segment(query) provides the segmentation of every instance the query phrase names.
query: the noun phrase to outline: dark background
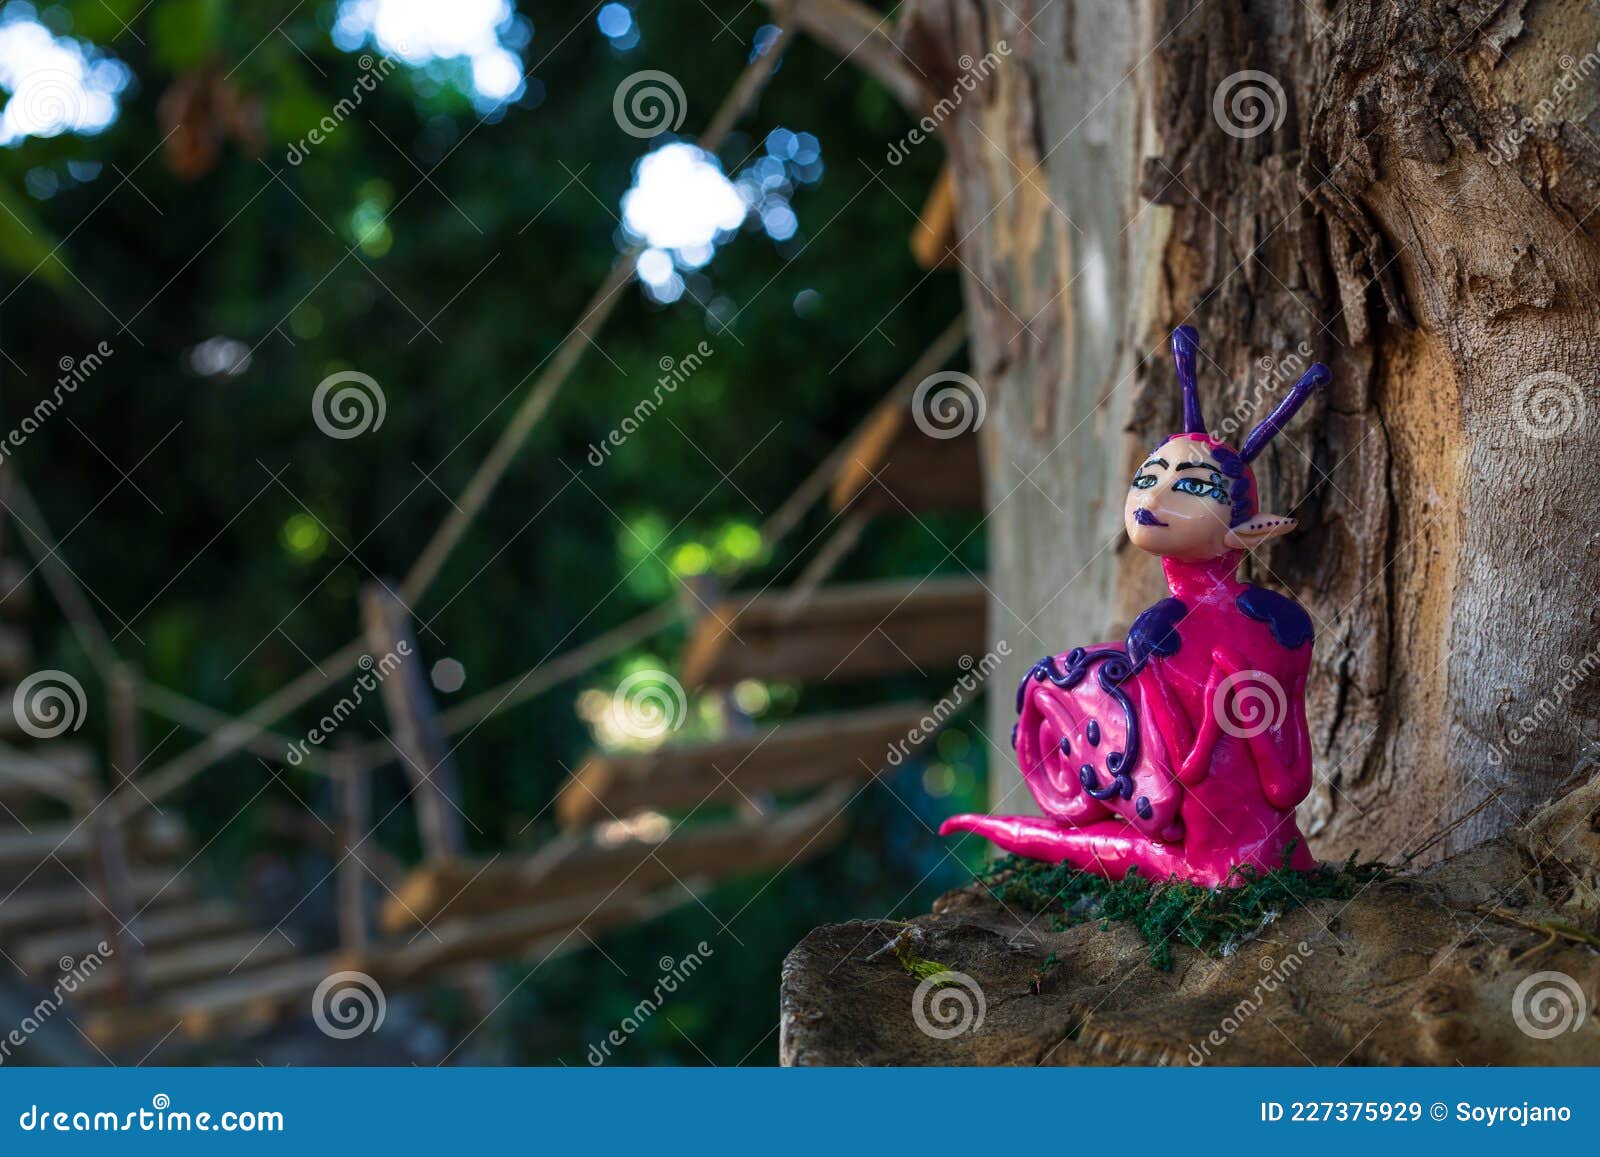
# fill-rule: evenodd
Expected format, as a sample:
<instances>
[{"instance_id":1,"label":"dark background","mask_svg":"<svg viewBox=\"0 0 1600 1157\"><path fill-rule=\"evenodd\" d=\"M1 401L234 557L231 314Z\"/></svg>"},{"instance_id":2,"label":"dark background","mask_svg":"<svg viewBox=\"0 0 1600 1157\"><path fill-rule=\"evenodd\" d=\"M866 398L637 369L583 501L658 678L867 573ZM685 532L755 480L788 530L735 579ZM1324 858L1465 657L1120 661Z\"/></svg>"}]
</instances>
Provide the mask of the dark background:
<instances>
[{"instance_id":1,"label":"dark background","mask_svg":"<svg viewBox=\"0 0 1600 1157\"><path fill-rule=\"evenodd\" d=\"M520 54L528 91L487 116L460 61L399 68L297 166L287 149L358 84L360 53L333 45L334 3L81 0L37 9L54 32L103 47L131 70L116 122L98 135L65 134L0 149L4 426L8 429L54 386L61 358L80 359L104 339L114 353L13 457L123 656L155 681L229 713L244 710L357 634L360 584L404 572L610 266L621 243L615 212L639 158L673 137L642 141L620 131L611 107L617 84L641 68L669 71L686 91L685 137L703 129L769 16L763 4L637 2L629 35L614 42L581 7L521 0L503 38ZM789 191L799 231L779 243L752 221L665 307L634 285L579 368L420 607L424 659L459 659L470 696L671 596L693 543L726 569L763 520L872 407L960 308L954 274L918 270L905 242L942 159L930 143L893 168L883 158L911 122L883 89L821 47L795 38L764 96L718 153L730 174L758 159L773 128L816 135L821 174ZM821 921L913 913L968 874L930 827L981 800L985 742L971 718L857 800L845 843L786 875L737 878L667 916L546 963L498 965L501 991L515 990L465 1058L574 1064L650 990L660 956L680 956L703 938L716 950L704 968L614 1056L617 1063L773 1063L779 963L794 942ZM333 889L326 857L273 833L266 817L294 797L331 816L325 780L241 754L207 771L175 799L205 850L197 867L220 892L249 897L269 923L299 902L291 922L308 945L333 943ZM675 666L682 629L477 728L457 751L474 852L533 849L556 831L547 804L594 738L574 707L584 689L609 690L638 664ZM954 518L880 520L838 572L840 580L962 570L943 545L962 539L961 564L982 571L982 536ZM311 391L337 369L357 369L382 384L388 408L382 428L347 442L326 438L311 421ZM775 687L764 719L943 692L951 674L842 687ZM681 357L708 338L716 355L599 469L585 455L653 387L662 356ZM91 693L86 737L105 743L104 687L48 598L32 617L38 664L72 671ZM239 113L191 105L186 125L211 123L217 151L177 157L159 106L176 84L208 73ZM791 581L828 516L818 509L746 581ZM141 719L149 771L199 738L149 715ZM447 1037L473 1022L459 997L440 987L415 999ZM251 350L246 369L208 373L196 346L219 336ZM419 856L412 810L403 806L378 834L407 863ZM376 816L406 790L393 764L376 774ZM299 736L320 714L322 699L277 726ZM375 739L382 716L368 713L360 737ZM687 734L708 733L697 708Z\"/></svg>"}]
</instances>

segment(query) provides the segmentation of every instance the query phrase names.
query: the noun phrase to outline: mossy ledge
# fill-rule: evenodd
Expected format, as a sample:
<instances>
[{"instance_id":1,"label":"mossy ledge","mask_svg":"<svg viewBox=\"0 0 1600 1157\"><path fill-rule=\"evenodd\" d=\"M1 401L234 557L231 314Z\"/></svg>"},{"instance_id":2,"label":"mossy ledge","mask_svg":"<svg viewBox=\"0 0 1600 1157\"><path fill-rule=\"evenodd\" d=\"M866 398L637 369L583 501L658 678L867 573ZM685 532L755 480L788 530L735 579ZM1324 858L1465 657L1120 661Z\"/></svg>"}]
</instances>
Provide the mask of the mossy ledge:
<instances>
[{"instance_id":1,"label":"mossy ledge","mask_svg":"<svg viewBox=\"0 0 1600 1157\"><path fill-rule=\"evenodd\" d=\"M1151 881L1134 874L1115 882L1066 865L1044 863L1013 856L1004 858L978 879L998 902L1034 913L1052 913L1051 931L1059 932L1074 925L1098 920L1103 931L1113 923L1130 924L1146 942L1150 965L1165 972L1173 968L1175 943L1185 943L1212 956L1223 956L1287 913L1318 899L1349 900L1371 883L1394 875L1393 868L1378 862L1360 862L1355 854L1347 861L1305 872L1280 868L1264 873L1246 872L1240 887L1212 890L1175 880Z\"/></svg>"}]
</instances>

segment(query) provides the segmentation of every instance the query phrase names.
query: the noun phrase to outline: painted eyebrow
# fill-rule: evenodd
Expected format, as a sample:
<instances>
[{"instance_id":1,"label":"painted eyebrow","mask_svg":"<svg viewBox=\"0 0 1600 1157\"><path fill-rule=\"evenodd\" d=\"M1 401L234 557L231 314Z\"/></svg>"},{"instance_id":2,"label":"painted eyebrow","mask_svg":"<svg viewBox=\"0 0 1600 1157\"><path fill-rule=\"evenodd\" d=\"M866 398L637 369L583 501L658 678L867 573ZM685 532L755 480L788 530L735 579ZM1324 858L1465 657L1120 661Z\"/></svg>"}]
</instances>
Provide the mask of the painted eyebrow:
<instances>
[{"instance_id":1,"label":"painted eyebrow","mask_svg":"<svg viewBox=\"0 0 1600 1157\"><path fill-rule=\"evenodd\" d=\"M1175 472L1179 472L1190 469L1205 469L1220 473L1220 468L1212 463L1203 461L1201 462L1188 462L1178 464L1175 468Z\"/></svg>"},{"instance_id":2,"label":"painted eyebrow","mask_svg":"<svg viewBox=\"0 0 1600 1157\"><path fill-rule=\"evenodd\" d=\"M1139 469L1143 469L1148 466L1157 465L1163 468L1167 468L1169 464L1165 459L1159 458L1152 458L1144 463Z\"/></svg>"}]
</instances>

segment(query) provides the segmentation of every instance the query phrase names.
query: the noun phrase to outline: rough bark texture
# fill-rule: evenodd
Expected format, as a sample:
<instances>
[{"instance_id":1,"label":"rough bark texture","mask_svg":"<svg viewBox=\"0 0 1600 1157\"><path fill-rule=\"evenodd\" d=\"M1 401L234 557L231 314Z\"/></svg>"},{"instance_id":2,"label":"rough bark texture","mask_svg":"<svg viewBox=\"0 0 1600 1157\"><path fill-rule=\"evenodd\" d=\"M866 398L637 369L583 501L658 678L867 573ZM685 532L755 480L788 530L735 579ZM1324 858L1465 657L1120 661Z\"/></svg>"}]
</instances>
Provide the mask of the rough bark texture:
<instances>
[{"instance_id":1,"label":"rough bark texture","mask_svg":"<svg viewBox=\"0 0 1600 1157\"><path fill-rule=\"evenodd\" d=\"M1210 427L1240 438L1311 359L1329 363L1335 381L1257 461L1265 507L1301 517L1302 530L1250 560L1247 578L1295 592L1319 627L1310 705L1318 782L1301 815L1317 853L1392 856L1422 832L1469 814L1439 854L1479 843L1592 759L1600 736L1600 490L1587 479L1600 447L1600 250L1600 110L1600 14L1582 0L1304 3L1089 0L912 0L896 31L933 105L1004 40L995 75L941 119L959 190L958 229L976 372L990 403L984 432L994 597L990 634L1012 644L1001 687L1039 654L1112 637L1161 590L1157 567L1119 538L1121 497L1138 455L1178 423L1179 404L1164 336L1184 320L1202 331L1202 386ZM997 694L990 714L996 810L1027 810L1006 743L1010 696Z\"/></svg>"},{"instance_id":2,"label":"rough bark texture","mask_svg":"<svg viewBox=\"0 0 1600 1157\"><path fill-rule=\"evenodd\" d=\"M1600 1064L1600 954L1570 933L1592 935L1600 916L1600 781L1599 777L1537 814L1531 823L1414 875L1373 883L1347 901L1324 900L1288 913L1220 960L1180 947L1170 973L1151 968L1146 944L1126 925L1101 931L1093 922L1052 933L1049 918L1005 908L978 887L951 893L917 921L917 953L963 975L942 990L918 982L882 947L907 929L895 921L859 921L816 929L785 961L781 994L780 1059L785 1065L1036 1064L1422 1064Z\"/></svg>"}]
</instances>

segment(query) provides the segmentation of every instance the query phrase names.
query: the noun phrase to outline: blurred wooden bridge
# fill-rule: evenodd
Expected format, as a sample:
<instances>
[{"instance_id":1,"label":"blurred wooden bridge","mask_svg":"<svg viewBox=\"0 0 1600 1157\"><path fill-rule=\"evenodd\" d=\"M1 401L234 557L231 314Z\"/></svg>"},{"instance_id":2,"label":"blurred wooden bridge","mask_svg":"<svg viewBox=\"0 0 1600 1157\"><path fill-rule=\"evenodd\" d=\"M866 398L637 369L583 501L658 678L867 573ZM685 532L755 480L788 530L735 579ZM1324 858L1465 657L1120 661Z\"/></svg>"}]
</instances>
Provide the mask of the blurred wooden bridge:
<instances>
[{"instance_id":1,"label":"blurred wooden bridge","mask_svg":"<svg viewBox=\"0 0 1600 1157\"><path fill-rule=\"evenodd\" d=\"M734 874L782 871L828 850L844 833L845 805L878 771L891 746L929 733L927 703L898 703L804 717L760 729L739 712L728 689L744 678L810 684L950 669L985 649L985 588L975 576L899 579L839 585L827 581L874 519L983 508L976 432L934 437L912 413L913 387L947 364L965 341L962 322L954 321L851 437L816 468L760 530L764 547L773 547L820 501L829 504L831 533L790 587L732 594L706 582L687 584L682 596L441 713L432 701L411 613L606 319L636 255L625 251L408 574L363 590L359 636L237 719L151 683L117 654L12 463L0 468L0 499L35 566L0 556L0 678L18 685L0 691L0 959L38 989L73 978L64 1015L98 1050L237 1036L306 1012L319 985L338 972L361 971L384 987L481 977L489 961L550 958L599 934L692 901ZM680 674L684 687L723 696L729 733L713 741L671 742L645 753L592 752L550 803L563 833L543 846L476 858L466 847L453 745L477 724L621 654L687 615L693 620ZM219 760L244 751L281 764L292 745L332 784L337 814L288 825L335 861L339 943L317 954L301 950L278 928L261 928L243 903L204 893L193 870L208 845L159 805ZM42 578L102 680L111 742L103 755L26 723L25 685L35 666L26 621ZM403 654L380 685L388 732L379 741L308 748L271 728L361 667ZM423 852L421 863L401 866L374 843L370 773L394 760L405 770ZM787 34L751 62L700 142L712 151L761 89L780 56ZM160 714L204 735L194 747L141 775L140 712ZM944 264L954 244L949 183L940 181L913 241L919 261Z\"/></svg>"}]
</instances>

